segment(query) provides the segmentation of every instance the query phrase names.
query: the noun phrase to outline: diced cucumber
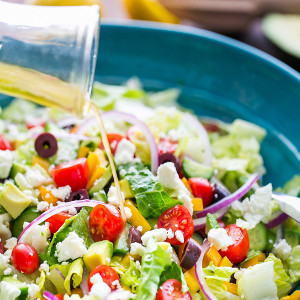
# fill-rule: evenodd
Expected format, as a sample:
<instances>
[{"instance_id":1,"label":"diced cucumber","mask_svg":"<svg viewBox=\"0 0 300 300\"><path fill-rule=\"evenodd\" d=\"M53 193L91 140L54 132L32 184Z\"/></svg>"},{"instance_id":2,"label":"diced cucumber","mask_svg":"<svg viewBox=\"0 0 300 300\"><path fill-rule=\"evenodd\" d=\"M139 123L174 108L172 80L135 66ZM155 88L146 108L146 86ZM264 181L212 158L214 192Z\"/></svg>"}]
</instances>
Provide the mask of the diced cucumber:
<instances>
[{"instance_id":1,"label":"diced cucumber","mask_svg":"<svg viewBox=\"0 0 300 300\"><path fill-rule=\"evenodd\" d=\"M18 173L25 174L26 172L26 166L22 164L17 162L13 162L10 172L10 177L14 179L15 177Z\"/></svg>"},{"instance_id":2,"label":"diced cucumber","mask_svg":"<svg viewBox=\"0 0 300 300\"><path fill-rule=\"evenodd\" d=\"M128 237L129 233L130 225L127 223L123 230L120 234L118 238L115 240L114 245L114 255L119 254L124 255L128 253L129 252Z\"/></svg>"},{"instance_id":3,"label":"diced cucumber","mask_svg":"<svg viewBox=\"0 0 300 300\"><path fill-rule=\"evenodd\" d=\"M28 222L29 223L31 222L39 216L41 215L41 212L36 209L38 208L34 207L29 207L25 209L18 218L12 221L11 226L11 231L13 236L15 237L19 237L19 236L23 230L23 226L24 222Z\"/></svg>"},{"instance_id":4,"label":"diced cucumber","mask_svg":"<svg viewBox=\"0 0 300 300\"><path fill-rule=\"evenodd\" d=\"M248 230L249 239L250 245L250 249L258 251L257 250L263 251L266 249L268 241L268 236L267 232L268 232L264 224L263 223L259 223L252 229Z\"/></svg>"},{"instance_id":5,"label":"diced cucumber","mask_svg":"<svg viewBox=\"0 0 300 300\"><path fill-rule=\"evenodd\" d=\"M194 232L192 236L192 240L193 239L198 242L198 243L202 245L203 243L203 238L198 232Z\"/></svg>"},{"instance_id":6,"label":"diced cucumber","mask_svg":"<svg viewBox=\"0 0 300 300\"><path fill-rule=\"evenodd\" d=\"M213 175L213 169L205 165L199 163L188 158L184 158L182 164L183 173L184 175L187 179L193 177L200 177L205 178L209 180Z\"/></svg>"},{"instance_id":7,"label":"diced cucumber","mask_svg":"<svg viewBox=\"0 0 300 300\"><path fill-rule=\"evenodd\" d=\"M17 279L13 278L13 276L2 276L1 279L1 281L5 281L10 284L11 284L20 289L21 293L16 299L17 300L26 300L26 299L28 295L28 286L24 283L20 281Z\"/></svg>"},{"instance_id":8,"label":"diced cucumber","mask_svg":"<svg viewBox=\"0 0 300 300\"><path fill-rule=\"evenodd\" d=\"M265 250L268 252L272 252L272 251L274 247L274 245L276 241L276 234L273 232L269 230L267 232L267 246Z\"/></svg>"},{"instance_id":9,"label":"diced cucumber","mask_svg":"<svg viewBox=\"0 0 300 300\"><path fill-rule=\"evenodd\" d=\"M106 194L104 190L100 190L102 191L96 192L94 193L92 197L92 199L93 199L107 203L108 203L108 199Z\"/></svg>"},{"instance_id":10,"label":"diced cucumber","mask_svg":"<svg viewBox=\"0 0 300 300\"><path fill-rule=\"evenodd\" d=\"M298 231L287 229L288 230L284 230L284 236L287 242L292 248L300 244L300 236Z\"/></svg>"},{"instance_id":11,"label":"diced cucumber","mask_svg":"<svg viewBox=\"0 0 300 300\"><path fill-rule=\"evenodd\" d=\"M111 168L109 165L101 177L96 181L94 185L89 191L89 195L92 196L93 196L94 193L99 192L99 191L104 189L104 188L108 183L111 179L112 177L112 173Z\"/></svg>"}]
</instances>

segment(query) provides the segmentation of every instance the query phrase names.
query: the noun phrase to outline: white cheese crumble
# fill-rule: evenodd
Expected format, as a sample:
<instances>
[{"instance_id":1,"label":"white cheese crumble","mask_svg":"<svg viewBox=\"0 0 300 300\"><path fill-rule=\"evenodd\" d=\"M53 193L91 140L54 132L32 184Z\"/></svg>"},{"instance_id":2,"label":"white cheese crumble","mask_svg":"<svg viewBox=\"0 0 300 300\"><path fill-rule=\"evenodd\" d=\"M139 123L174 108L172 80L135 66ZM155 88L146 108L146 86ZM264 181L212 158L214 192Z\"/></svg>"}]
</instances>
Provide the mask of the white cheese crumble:
<instances>
[{"instance_id":1,"label":"white cheese crumble","mask_svg":"<svg viewBox=\"0 0 300 300\"><path fill-rule=\"evenodd\" d=\"M143 231L143 227L141 225L136 228L136 229L141 232Z\"/></svg>"},{"instance_id":2,"label":"white cheese crumble","mask_svg":"<svg viewBox=\"0 0 300 300\"><path fill-rule=\"evenodd\" d=\"M37 294L40 290L39 286L36 284L32 283L27 285L28 287L28 294L30 298L31 299L36 299L37 295Z\"/></svg>"},{"instance_id":3,"label":"white cheese crumble","mask_svg":"<svg viewBox=\"0 0 300 300\"><path fill-rule=\"evenodd\" d=\"M237 201L233 202L232 207L235 211L236 210L240 211L247 223L243 223L248 229L252 229L261 221L265 223L269 222L272 216L272 209L273 205L272 201L272 186L273 185L269 184L265 186L258 188L253 195L250 196L250 199L246 198L243 202Z\"/></svg>"},{"instance_id":4,"label":"white cheese crumble","mask_svg":"<svg viewBox=\"0 0 300 300\"><path fill-rule=\"evenodd\" d=\"M283 260L286 260L290 254L291 253L292 247L287 243L285 239L280 239L279 242L274 245L274 251L277 256Z\"/></svg>"},{"instance_id":5,"label":"white cheese crumble","mask_svg":"<svg viewBox=\"0 0 300 300\"><path fill-rule=\"evenodd\" d=\"M0 179L4 179L8 177L10 170L12 166L13 158L13 153L15 152L8 150L0 150Z\"/></svg>"},{"instance_id":6,"label":"white cheese crumble","mask_svg":"<svg viewBox=\"0 0 300 300\"><path fill-rule=\"evenodd\" d=\"M115 186L111 186L109 189L107 196L108 196L108 203L112 204L113 205L118 207L119 205L120 207L119 199L117 191L117 188ZM122 192L121 191L122 200L124 201L125 199L124 193Z\"/></svg>"},{"instance_id":7,"label":"white cheese crumble","mask_svg":"<svg viewBox=\"0 0 300 300\"><path fill-rule=\"evenodd\" d=\"M11 219L10 215L7 213L0 215L0 235L3 240L5 240L11 237L11 232L9 228L9 223Z\"/></svg>"},{"instance_id":8,"label":"white cheese crumble","mask_svg":"<svg viewBox=\"0 0 300 300\"><path fill-rule=\"evenodd\" d=\"M49 244L47 240L51 235L49 228L49 223L46 222L44 225L35 225L31 227L29 231L25 237L24 242L30 245L34 248L39 252L44 252ZM24 226L28 225L28 223L27 223L22 226Z\"/></svg>"},{"instance_id":9,"label":"white cheese crumble","mask_svg":"<svg viewBox=\"0 0 300 300\"><path fill-rule=\"evenodd\" d=\"M91 277L91 282L93 285L89 294L95 296L97 299L102 300L106 299L106 298L109 294L111 291L110 287L105 283L100 275L98 273Z\"/></svg>"},{"instance_id":10,"label":"white cheese crumble","mask_svg":"<svg viewBox=\"0 0 300 300\"><path fill-rule=\"evenodd\" d=\"M52 195L62 200L64 200L68 198L69 198L69 197L71 193L71 187L68 185L65 186L57 188L51 188L51 191Z\"/></svg>"},{"instance_id":11,"label":"white cheese crumble","mask_svg":"<svg viewBox=\"0 0 300 300\"><path fill-rule=\"evenodd\" d=\"M17 238L13 237L9 238L11 239L7 239L5 244L4 247L8 249L13 249L17 244Z\"/></svg>"},{"instance_id":12,"label":"white cheese crumble","mask_svg":"<svg viewBox=\"0 0 300 300\"><path fill-rule=\"evenodd\" d=\"M174 190L177 194L177 196L178 200L182 201L184 205L189 211L192 215L193 211L193 207L192 200L190 194L190 193L184 184L180 179L176 169L174 163L170 162L167 162L161 165L160 165L157 171L157 174L158 180L164 188L166 188Z\"/></svg>"},{"instance_id":13,"label":"white cheese crumble","mask_svg":"<svg viewBox=\"0 0 300 300\"><path fill-rule=\"evenodd\" d=\"M134 158L134 155L136 150L136 146L131 142L124 138L119 142L115 154L115 161L117 165L124 164L132 162L141 161L137 158Z\"/></svg>"},{"instance_id":14,"label":"white cheese crumble","mask_svg":"<svg viewBox=\"0 0 300 300\"><path fill-rule=\"evenodd\" d=\"M153 237L154 238L156 242L163 242L167 239L168 231L164 228L160 228L158 229L154 229L147 232L141 237L143 245L147 246L149 239Z\"/></svg>"},{"instance_id":15,"label":"white cheese crumble","mask_svg":"<svg viewBox=\"0 0 300 300\"><path fill-rule=\"evenodd\" d=\"M132 213L130 208L128 207L124 207L125 215L126 213L126 218L129 219L132 217ZM142 228L141 232L143 230ZM140 225L139 227L141 227Z\"/></svg>"},{"instance_id":16,"label":"white cheese crumble","mask_svg":"<svg viewBox=\"0 0 300 300\"><path fill-rule=\"evenodd\" d=\"M1 281L0 284L0 299L7 300L13 300L17 298L21 293L21 290L17 287L16 286L5 281Z\"/></svg>"},{"instance_id":17,"label":"white cheese crumble","mask_svg":"<svg viewBox=\"0 0 300 300\"><path fill-rule=\"evenodd\" d=\"M75 232L70 232L68 236L63 241L58 243L56 249L55 255L58 259L59 262L65 261L70 259L74 260L77 258L81 257L85 254L87 253L87 249L85 245L84 244L84 240L78 236Z\"/></svg>"},{"instance_id":18,"label":"white cheese crumble","mask_svg":"<svg viewBox=\"0 0 300 300\"><path fill-rule=\"evenodd\" d=\"M4 269L4 273L3 271L4 275L10 275L12 272L12 268L8 267L5 271Z\"/></svg>"},{"instance_id":19,"label":"white cheese crumble","mask_svg":"<svg viewBox=\"0 0 300 300\"><path fill-rule=\"evenodd\" d=\"M177 240L181 243L184 243L184 236L182 231L178 230L175 231L175 236Z\"/></svg>"},{"instance_id":20,"label":"white cheese crumble","mask_svg":"<svg viewBox=\"0 0 300 300\"><path fill-rule=\"evenodd\" d=\"M229 237L225 229L223 228L219 228L217 229L213 229L209 230L208 235L208 241L214 245L217 249L218 250L222 249L220 250L226 251L228 247L234 243L231 237Z\"/></svg>"},{"instance_id":21,"label":"white cheese crumble","mask_svg":"<svg viewBox=\"0 0 300 300\"><path fill-rule=\"evenodd\" d=\"M130 254L134 255L138 255L142 256L146 250L146 248L140 244L138 243L131 243L130 248Z\"/></svg>"},{"instance_id":22,"label":"white cheese crumble","mask_svg":"<svg viewBox=\"0 0 300 300\"><path fill-rule=\"evenodd\" d=\"M52 182L52 180L50 176L48 174L42 167L37 164L32 167L33 168L28 168L26 172L25 176L29 185L32 187L37 187L39 186L48 184Z\"/></svg>"},{"instance_id":23,"label":"white cheese crumble","mask_svg":"<svg viewBox=\"0 0 300 300\"><path fill-rule=\"evenodd\" d=\"M49 203L45 201L42 201L38 203L37 206L37 210L44 212L46 208L50 207L49 206Z\"/></svg>"},{"instance_id":24,"label":"white cheese crumble","mask_svg":"<svg viewBox=\"0 0 300 300\"><path fill-rule=\"evenodd\" d=\"M47 263L47 261L45 261L40 265L39 269L40 273L42 270L45 271L46 275L50 275L49 270L50 272L50 267Z\"/></svg>"}]
</instances>

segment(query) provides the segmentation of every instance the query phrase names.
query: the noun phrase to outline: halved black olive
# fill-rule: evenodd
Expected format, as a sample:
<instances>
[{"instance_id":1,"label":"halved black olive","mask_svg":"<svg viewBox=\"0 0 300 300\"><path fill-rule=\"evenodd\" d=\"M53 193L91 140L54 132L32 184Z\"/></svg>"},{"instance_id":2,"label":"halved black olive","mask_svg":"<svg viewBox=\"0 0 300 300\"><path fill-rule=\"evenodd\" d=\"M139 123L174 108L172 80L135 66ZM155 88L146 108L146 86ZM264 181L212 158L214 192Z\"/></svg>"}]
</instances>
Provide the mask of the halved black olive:
<instances>
[{"instance_id":1,"label":"halved black olive","mask_svg":"<svg viewBox=\"0 0 300 300\"><path fill-rule=\"evenodd\" d=\"M140 231L133 226L131 226L129 232L129 244L134 243L138 243L142 244L141 235Z\"/></svg>"},{"instance_id":2,"label":"halved black olive","mask_svg":"<svg viewBox=\"0 0 300 300\"><path fill-rule=\"evenodd\" d=\"M180 170L180 162L178 158L172 153L171 152L168 152L164 153L160 155L159 156L159 165L163 164L167 162L173 162L176 168L177 172L181 171Z\"/></svg>"},{"instance_id":3,"label":"halved black olive","mask_svg":"<svg viewBox=\"0 0 300 300\"><path fill-rule=\"evenodd\" d=\"M35 149L36 151L39 155L40 156L44 158L48 158L56 154L57 150L58 150L58 146L56 138L50 133L46 132L47 133L43 133L38 136L35 141Z\"/></svg>"},{"instance_id":4,"label":"halved black olive","mask_svg":"<svg viewBox=\"0 0 300 300\"><path fill-rule=\"evenodd\" d=\"M187 270L191 269L194 266L198 260L201 254L201 248L200 246L194 239L190 238L186 244L185 249L184 249L180 264L181 267Z\"/></svg>"},{"instance_id":5,"label":"halved black olive","mask_svg":"<svg viewBox=\"0 0 300 300\"><path fill-rule=\"evenodd\" d=\"M76 191L71 193L69 197L65 202L69 202L78 200L82 200L89 199L89 196L87 190L83 189L80 189Z\"/></svg>"},{"instance_id":6,"label":"halved black olive","mask_svg":"<svg viewBox=\"0 0 300 300\"><path fill-rule=\"evenodd\" d=\"M213 202L217 202L225 197L229 196L230 194L230 192L221 186L217 184L215 184L212 186L213 198Z\"/></svg>"}]
</instances>

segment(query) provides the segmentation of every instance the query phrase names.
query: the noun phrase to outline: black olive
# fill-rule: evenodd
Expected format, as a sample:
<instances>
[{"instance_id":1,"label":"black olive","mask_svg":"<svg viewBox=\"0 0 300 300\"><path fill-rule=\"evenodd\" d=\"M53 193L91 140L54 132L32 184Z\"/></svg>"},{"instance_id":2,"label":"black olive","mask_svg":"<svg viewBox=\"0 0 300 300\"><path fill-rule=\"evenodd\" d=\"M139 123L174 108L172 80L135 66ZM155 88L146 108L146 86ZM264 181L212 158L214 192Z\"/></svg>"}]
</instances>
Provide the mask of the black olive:
<instances>
[{"instance_id":1,"label":"black olive","mask_svg":"<svg viewBox=\"0 0 300 300\"><path fill-rule=\"evenodd\" d=\"M172 153L171 152L168 152L164 153L160 155L159 156L159 165L163 164L167 162L173 162L176 168L177 172L181 171L180 170L180 162L178 158Z\"/></svg>"},{"instance_id":2,"label":"black olive","mask_svg":"<svg viewBox=\"0 0 300 300\"><path fill-rule=\"evenodd\" d=\"M42 157L44 158L48 158L56 154L57 150L58 150L58 146L56 138L50 133L46 132L47 133L43 133L38 136L35 141L35 149L38 154Z\"/></svg>"},{"instance_id":3,"label":"black olive","mask_svg":"<svg viewBox=\"0 0 300 300\"><path fill-rule=\"evenodd\" d=\"M181 267L187 270L191 269L196 263L198 260L201 254L201 248L200 246L194 239L190 238L187 243L183 252L182 258L180 264Z\"/></svg>"},{"instance_id":4,"label":"black olive","mask_svg":"<svg viewBox=\"0 0 300 300\"><path fill-rule=\"evenodd\" d=\"M131 226L129 232L129 244L134 243L138 243L142 244L141 235L140 231L133 226Z\"/></svg>"},{"instance_id":5,"label":"black olive","mask_svg":"<svg viewBox=\"0 0 300 300\"><path fill-rule=\"evenodd\" d=\"M80 189L76 191L71 193L69 197L65 202L69 202L78 200L82 200L89 199L89 196L87 190L83 189Z\"/></svg>"},{"instance_id":6,"label":"black olive","mask_svg":"<svg viewBox=\"0 0 300 300\"><path fill-rule=\"evenodd\" d=\"M212 188L213 196L213 202L217 202L222 199L230 195L230 192L228 190L217 184L214 184Z\"/></svg>"}]
</instances>

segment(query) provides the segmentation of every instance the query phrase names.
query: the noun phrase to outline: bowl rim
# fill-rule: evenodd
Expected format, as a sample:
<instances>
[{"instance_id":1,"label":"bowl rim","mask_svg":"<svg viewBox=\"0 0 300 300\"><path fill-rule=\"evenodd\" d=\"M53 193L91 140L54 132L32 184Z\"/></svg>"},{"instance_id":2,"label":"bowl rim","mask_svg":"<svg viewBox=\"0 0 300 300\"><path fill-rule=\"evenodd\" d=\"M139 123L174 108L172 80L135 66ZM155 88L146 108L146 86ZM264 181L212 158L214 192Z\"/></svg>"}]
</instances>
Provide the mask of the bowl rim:
<instances>
[{"instance_id":1,"label":"bowl rim","mask_svg":"<svg viewBox=\"0 0 300 300\"><path fill-rule=\"evenodd\" d=\"M120 27L133 29L140 30L147 30L161 32L169 32L198 37L204 38L212 41L216 41L221 44L237 49L251 56L256 58L269 65L276 68L280 72L285 74L300 85L300 73L285 63L265 52L256 48L245 43L218 33L213 32L205 29L193 27L187 25L162 23L149 21L119 19L113 19L107 18L101 21L100 34L100 48L101 46L101 27L108 28L120 28Z\"/></svg>"}]
</instances>

